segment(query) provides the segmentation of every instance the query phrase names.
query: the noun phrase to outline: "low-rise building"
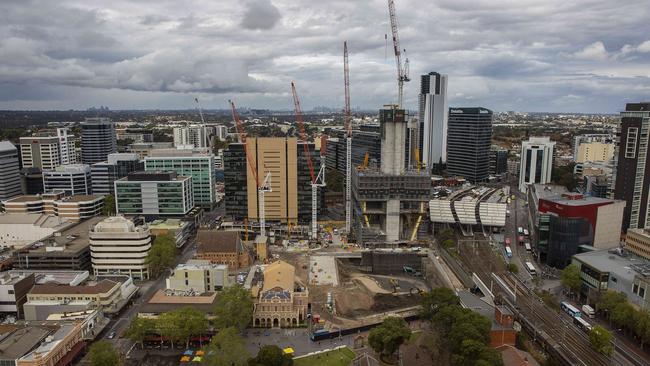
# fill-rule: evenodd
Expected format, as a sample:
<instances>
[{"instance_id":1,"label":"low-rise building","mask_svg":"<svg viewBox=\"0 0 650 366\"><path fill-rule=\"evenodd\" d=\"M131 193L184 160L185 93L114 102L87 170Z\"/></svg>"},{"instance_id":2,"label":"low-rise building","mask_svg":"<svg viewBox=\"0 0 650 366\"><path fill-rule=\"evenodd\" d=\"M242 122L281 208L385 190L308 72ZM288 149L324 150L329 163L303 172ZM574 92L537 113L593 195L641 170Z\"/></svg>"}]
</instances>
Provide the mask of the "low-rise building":
<instances>
[{"instance_id":1,"label":"low-rise building","mask_svg":"<svg viewBox=\"0 0 650 366\"><path fill-rule=\"evenodd\" d=\"M148 318L157 318L160 314L190 306L195 309L200 311L210 316L214 310L219 295L215 292L198 293L194 291L176 291L168 289L161 290L156 291L148 301L141 306L138 315L139 317Z\"/></svg>"},{"instance_id":2,"label":"low-rise building","mask_svg":"<svg viewBox=\"0 0 650 366\"><path fill-rule=\"evenodd\" d=\"M601 293L608 290L624 293L630 303L642 309L650 309L650 261L623 250L616 249L586 252L574 255L572 263L578 266L580 270L581 286L580 294L585 303L595 305Z\"/></svg>"},{"instance_id":3,"label":"low-rise building","mask_svg":"<svg viewBox=\"0 0 650 366\"><path fill-rule=\"evenodd\" d=\"M17 360L24 356L37 347L51 334L52 329L44 326L39 326L27 325L23 327L17 327L3 334L0 340L0 366L15 366Z\"/></svg>"},{"instance_id":4,"label":"low-rise building","mask_svg":"<svg viewBox=\"0 0 650 366\"><path fill-rule=\"evenodd\" d=\"M27 294L35 284L35 277L33 274L21 275L9 271L0 273L0 313L7 315L11 314L19 318L23 318L23 306L27 299Z\"/></svg>"},{"instance_id":5,"label":"low-rise building","mask_svg":"<svg viewBox=\"0 0 650 366\"><path fill-rule=\"evenodd\" d=\"M115 181L115 200L117 212L126 215L169 215L182 216L188 214L194 206L194 199L191 184L192 176L180 176L172 171L142 171L130 173L127 177Z\"/></svg>"},{"instance_id":6,"label":"low-rise building","mask_svg":"<svg viewBox=\"0 0 650 366\"><path fill-rule=\"evenodd\" d=\"M62 232L76 224L53 215L37 214L12 214L2 213L0 216L0 246L4 247L20 249L30 245L36 242L42 241L56 233Z\"/></svg>"},{"instance_id":7,"label":"low-rise building","mask_svg":"<svg viewBox=\"0 0 650 366\"><path fill-rule=\"evenodd\" d=\"M91 270L91 259L89 245L89 229L105 217L98 216L81 222L57 233L41 241L36 242L19 250L15 254L15 268L30 270Z\"/></svg>"},{"instance_id":8,"label":"low-rise building","mask_svg":"<svg viewBox=\"0 0 650 366\"><path fill-rule=\"evenodd\" d=\"M636 228L632 228L627 231L625 243L625 249L637 255L646 259L650 260L650 228L640 229Z\"/></svg>"},{"instance_id":9,"label":"low-rise building","mask_svg":"<svg viewBox=\"0 0 650 366\"><path fill-rule=\"evenodd\" d=\"M75 222L100 215L102 211L104 200L103 196L83 195L65 196L64 192L56 192L36 195L29 195L19 196L3 202L6 213L21 213L54 215Z\"/></svg>"},{"instance_id":10,"label":"low-rise building","mask_svg":"<svg viewBox=\"0 0 650 366\"><path fill-rule=\"evenodd\" d=\"M471 310L480 314L491 321L490 340L490 347L495 348L503 346L514 346L516 341L516 336L517 332L514 328L514 313L504 305L496 305L483 299L468 291L459 291L458 294L461 306Z\"/></svg>"},{"instance_id":11,"label":"low-rise building","mask_svg":"<svg viewBox=\"0 0 650 366\"><path fill-rule=\"evenodd\" d=\"M95 275L104 274L126 274L136 279L143 280L149 279L149 266L147 258L152 245L151 234L147 225L136 226L133 221L120 216L106 218L91 228L89 236L92 266Z\"/></svg>"},{"instance_id":12,"label":"low-rise building","mask_svg":"<svg viewBox=\"0 0 650 366\"><path fill-rule=\"evenodd\" d=\"M301 284L296 282L295 273L295 267L288 263L280 260L268 265L264 270L263 281L263 285L258 297L255 299L254 306L253 321L255 327L290 327L297 326L305 321L307 311L309 294L307 288Z\"/></svg>"},{"instance_id":13,"label":"low-rise building","mask_svg":"<svg viewBox=\"0 0 650 366\"><path fill-rule=\"evenodd\" d=\"M229 286L228 273L228 266L223 264L212 264L208 261L204 260L191 260L183 264L178 264L171 274L166 280L166 288L177 291L192 291L200 293L219 291L225 287Z\"/></svg>"},{"instance_id":14,"label":"low-rise building","mask_svg":"<svg viewBox=\"0 0 650 366\"><path fill-rule=\"evenodd\" d=\"M164 235L168 235L175 239L176 245L179 248L185 245L196 232L196 227L195 222L169 218L167 219L158 219L148 224L152 236Z\"/></svg>"},{"instance_id":15,"label":"low-rise building","mask_svg":"<svg viewBox=\"0 0 650 366\"><path fill-rule=\"evenodd\" d=\"M240 239L239 232L227 231L199 230L197 236L197 248L196 259L206 260L214 264L226 264L232 270L249 267L252 263L252 256L250 252Z\"/></svg>"}]
</instances>

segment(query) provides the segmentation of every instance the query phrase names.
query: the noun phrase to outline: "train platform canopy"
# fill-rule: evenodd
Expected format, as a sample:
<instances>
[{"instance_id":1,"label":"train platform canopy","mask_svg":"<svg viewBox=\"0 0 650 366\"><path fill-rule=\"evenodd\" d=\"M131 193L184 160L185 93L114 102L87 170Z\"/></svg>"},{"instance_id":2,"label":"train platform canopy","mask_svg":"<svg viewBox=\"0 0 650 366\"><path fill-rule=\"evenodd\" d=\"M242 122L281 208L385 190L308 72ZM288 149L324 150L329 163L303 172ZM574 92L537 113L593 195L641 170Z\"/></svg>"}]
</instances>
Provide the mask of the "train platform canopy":
<instances>
[{"instance_id":1,"label":"train platform canopy","mask_svg":"<svg viewBox=\"0 0 650 366\"><path fill-rule=\"evenodd\" d=\"M429 203L430 220L435 223L455 223L467 225L476 225L480 223L485 226L490 226L501 227L505 226L507 209L505 203L491 202L482 202L470 199L471 200L464 199L455 201L451 201L446 199L433 199Z\"/></svg>"}]
</instances>

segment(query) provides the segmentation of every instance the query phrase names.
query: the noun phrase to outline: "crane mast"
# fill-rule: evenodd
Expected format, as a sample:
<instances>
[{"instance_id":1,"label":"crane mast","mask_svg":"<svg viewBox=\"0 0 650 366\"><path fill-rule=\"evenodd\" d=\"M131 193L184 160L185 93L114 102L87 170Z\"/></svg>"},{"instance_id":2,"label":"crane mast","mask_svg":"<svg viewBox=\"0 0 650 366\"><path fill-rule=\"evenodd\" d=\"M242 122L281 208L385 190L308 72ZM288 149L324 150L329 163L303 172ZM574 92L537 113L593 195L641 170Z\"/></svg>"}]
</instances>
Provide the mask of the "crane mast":
<instances>
[{"instance_id":1,"label":"crane mast","mask_svg":"<svg viewBox=\"0 0 650 366\"><path fill-rule=\"evenodd\" d=\"M299 128L308 165L311 179L312 197L311 231L311 239L317 239L317 223L318 187L325 187L324 174L324 165L321 164L318 174L315 174L311 157L311 154L307 145L308 137L305 130L300 103L299 97L298 97L294 81L291 84L292 93L297 124Z\"/></svg>"},{"instance_id":2,"label":"crane mast","mask_svg":"<svg viewBox=\"0 0 650 366\"><path fill-rule=\"evenodd\" d=\"M260 230L260 234L262 237L266 237L265 213L265 192L272 192L271 183L271 172L267 173L261 185L256 171L254 162L247 145L246 135L236 109L234 102L230 100L231 111L233 119L235 122L237 130L240 136L240 139L244 147L248 165L255 181L258 196L258 205L260 213L259 218ZM246 238L248 235L248 229L246 229Z\"/></svg>"},{"instance_id":3,"label":"crane mast","mask_svg":"<svg viewBox=\"0 0 650 366\"><path fill-rule=\"evenodd\" d=\"M398 107L402 109L403 99L403 93L404 83L410 81L409 74L409 61L406 57L403 65L402 61L401 50L399 41L397 20L394 1L392 0L388 0L389 11L391 27L393 43L397 69L398 91ZM405 49L403 53L406 53Z\"/></svg>"},{"instance_id":4,"label":"crane mast","mask_svg":"<svg viewBox=\"0 0 650 366\"><path fill-rule=\"evenodd\" d=\"M349 72L348 55L347 42L344 40L344 77L345 99L345 109L344 114L346 133L346 182L345 186L346 212L346 223L345 225L346 233L350 234L351 226L351 175L352 171L351 162L351 144L352 136L351 117L350 104L349 81Z\"/></svg>"}]
</instances>

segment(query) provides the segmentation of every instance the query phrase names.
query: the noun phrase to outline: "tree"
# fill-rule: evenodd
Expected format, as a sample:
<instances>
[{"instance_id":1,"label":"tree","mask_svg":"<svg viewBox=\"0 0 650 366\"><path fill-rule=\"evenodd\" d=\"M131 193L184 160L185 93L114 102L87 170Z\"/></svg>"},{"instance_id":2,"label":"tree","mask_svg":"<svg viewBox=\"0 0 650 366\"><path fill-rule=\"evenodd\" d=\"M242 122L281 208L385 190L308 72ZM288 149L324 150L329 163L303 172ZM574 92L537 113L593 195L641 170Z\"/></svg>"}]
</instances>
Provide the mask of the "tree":
<instances>
[{"instance_id":1,"label":"tree","mask_svg":"<svg viewBox=\"0 0 650 366\"><path fill-rule=\"evenodd\" d=\"M641 349L643 349L644 345L650 341L650 314L647 310L635 311L634 328L634 333L638 336L641 343Z\"/></svg>"},{"instance_id":2,"label":"tree","mask_svg":"<svg viewBox=\"0 0 650 366\"><path fill-rule=\"evenodd\" d=\"M465 366L476 366L483 365L488 366L495 365L493 366L503 365L503 362L499 353L489 348L486 344L476 340L468 339L462 342L458 352L452 355L452 365Z\"/></svg>"},{"instance_id":3,"label":"tree","mask_svg":"<svg viewBox=\"0 0 650 366\"><path fill-rule=\"evenodd\" d=\"M589 332L589 340L592 348L598 352L605 355L611 355L613 350L611 344L610 344L612 336L611 333L601 326L597 325Z\"/></svg>"},{"instance_id":4,"label":"tree","mask_svg":"<svg viewBox=\"0 0 650 366\"><path fill-rule=\"evenodd\" d=\"M327 171L325 176L326 180L327 188L329 191L336 192L343 192L345 184L345 176L335 169L331 169Z\"/></svg>"},{"instance_id":5,"label":"tree","mask_svg":"<svg viewBox=\"0 0 650 366\"><path fill-rule=\"evenodd\" d=\"M634 325L634 318L635 309L627 301L618 303L614 306L611 312L611 320L616 326L628 329L633 329Z\"/></svg>"},{"instance_id":6,"label":"tree","mask_svg":"<svg viewBox=\"0 0 650 366\"><path fill-rule=\"evenodd\" d=\"M101 340L91 345L89 352L90 356L91 366L110 366L121 365L121 361L118 353L110 342Z\"/></svg>"},{"instance_id":7,"label":"tree","mask_svg":"<svg viewBox=\"0 0 650 366\"><path fill-rule=\"evenodd\" d=\"M183 340L183 334L179 331L178 326L183 320L183 319L179 317L179 313L174 311L160 314L156 321L156 327L161 337L161 344L162 342L162 337L167 338L171 343L172 348L174 348L174 344L178 342Z\"/></svg>"},{"instance_id":8,"label":"tree","mask_svg":"<svg viewBox=\"0 0 650 366\"><path fill-rule=\"evenodd\" d=\"M221 329L229 327L233 327L241 331L245 329L251 321L253 309L253 303L250 292L239 285L235 285L223 290L217 300L214 311L215 319L214 324L216 328Z\"/></svg>"},{"instance_id":9,"label":"tree","mask_svg":"<svg viewBox=\"0 0 650 366\"><path fill-rule=\"evenodd\" d=\"M203 363L209 366L231 365L232 366L245 366L250 356L243 339L236 328L229 327L221 330L213 337L210 344L207 348L205 357Z\"/></svg>"},{"instance_id":10,"label":"tree","mask_svg":"<svg viewBox=\"0 0 650 366\"><path fill-rule=\"evenodd\" d=\"M626 298L625 294L609 290L602 294L596 304L596 309L603 312L607 313L607 318L611 320L612 311L616 305L626 302Z\"/></svg>"},{"instance_id":11,"label":"tree","mask_svg":"<svg viewBox=\"0 0 650 366\"><path fill-rule=\"evenodd\" d=\"M105 216L110 216L115 215L115 209L116 211L115 203L115 199L113 195L106 195L105 197L104 195L104 200L102 210L102 215Z\"/></svg>"},{"instance_id":12,"label":"tree","mask_svg":"<svg viewBox=\"0 0 650 366\"><path fill-rule=\"evenodd\" d=\"M291 356L284 354L282 350L278 347L274 345L265 345L260 349L258 353L255 357L248 360L248 366L293 366L293 361Z\"/></svg>"},{"instance_id":13,"label":"tree","mask_svg":"<svg viewBox=\"0 0 650 366\"><path fill-rule=\"evenodd\" d=\"M218 155L218 151L221 149L227 149L229 145L230 144L226 141L224 141L220 140L217 136L214 136L212 142L213 142L212 147L213 145L213 153L216 155Z\"/></svg>"},{"instance_id":14,"label":"tree","mask_svg":"<svg viewBox=\"0 0 650 366\"><path fill-rule=\"evenodd\" d=\"M131 323L125 332L125 337L136 343L140 343L141 347L144 348L144 340L147 334L152 332L155 328L155 320L147 318L136 317Z\"/></svg>"},{"instance_id":15,"label":"tree","mask_svg":"<svg viewBox=\"0 0 650 366\"><path fill-rule=\"evenodd\" d=\"M386 317L382 324L372 329L369 334L368 341L373 350L382 355L390 357L397 351L400 345L410 338L411 331L404 319L397 317Z\"/></svg>"},{"instance_id":16,"label":"tree","mask_svg":"<svg viewBox=\"0 0 650 366\"><path fill-rule=\"evenodd\" d=\"M191 336L196 335L200 335L206 332L207 328L206 318L204 313L192 307L188 306L175 311L176 314L175 319L179 321L176 327L178 334L178 338L182 339L186 341L186 348L188 348Z\"/></svg>"},{"instance_id":17,"label":"tree","mask_svg":"<svg viewBox=\"0 0 650 366\"><path fill-rule=\"evenodd\" d=\"M511 262L512 263L508 263L506 269L511 273L517 274L519 272L519 268L516 264Z\"/></svg>"},{"instance_id":18,"label":"tree","mask_svg":"<svg viewBox=\"0 0 650 366\"><path fill-rule=\"evenodd\" d=\"M562 285L569 289L570 293L576 293L580 290L581 284L580 271L577 265L571 264L563 269L561 275L561 281Z\"/></svg>"},{"instance_id":19,"label":"tree","mask_svg":"<svg viewBox=\"0 0 650 366\"><path fill-rule=\"evenodd\" d=\"M158 235L155 239L153 244L147 256L147 262L149 265L150 272L152 277L158 277L163 270L172 266L176 256L176 249L175 240L169 235Z\"/></svg>"},{"instance_id":20,"label":"tree","mask_svg":"<svg viewBox=\"0 0 650 366\"><path fill-rule=\"evenodd\" d=\"M442 287L440 288L435 288L430 291L423 294L421 298L421 317L425 319L431 319L438 310L446 306L453 305L458 305L460 304L458 296L451 289Z\"/></svg>"}]
</instances>

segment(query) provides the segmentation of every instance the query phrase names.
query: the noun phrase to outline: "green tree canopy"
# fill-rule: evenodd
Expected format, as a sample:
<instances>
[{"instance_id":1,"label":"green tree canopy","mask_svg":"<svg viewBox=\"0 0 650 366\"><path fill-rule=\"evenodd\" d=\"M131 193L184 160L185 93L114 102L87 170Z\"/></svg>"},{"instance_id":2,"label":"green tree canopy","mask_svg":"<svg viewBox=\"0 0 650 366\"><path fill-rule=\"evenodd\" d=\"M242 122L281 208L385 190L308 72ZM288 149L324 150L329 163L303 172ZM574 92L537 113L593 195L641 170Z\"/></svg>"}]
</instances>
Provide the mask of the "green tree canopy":
<instances>
[{"instance_id":1,"label":"green tree canopy","mask_svg":"<svg viewBox=\"0 0 650 366\"><path fill-rule=\"evenodd\" d=\"M157 235L147 256L147 262L149 266L151 277L158 277L164 269L172 267L174 263L176 255L176 246L175 239L169 235Z\"/></svg>"},{"instance_id":2,"label":"green tree canopy","mask_svg":"<svg viewBox=\"0 0 650 366\"><path fill-rule=\"evenodd\" d=\"M561 281L562 285L569 289L572 293L576 293L580 290L581 284L580 271L577 265L571 264L563 269L561 275Z\"/></svg>"},{"instance_id":3,"label":"green tree canopy","mask_svg":"<svg viewBox=\"0 0 650 366\"><path fill-rule=\"evenodd\" d=\"M411 331L404 319L397 317L386 317L382 324L372 329L369 334L368 339L369 344L376 352L386 356L392 356L398 349L400 345L410 338Z\"/></svg>"},{"instance_id":4,"label":"green tree canopy","mask_svg":"<svg viewBox=\"0 0 650 366\"><path fill-rule=\"evenodd\" d=\"M148 318L144 318L136 317L131 323L125 332L125 337L136 343L138 343L143 347L143 343L145 338L147 334L153 332L155 329L155 320Z\"/></svg>"},{"instance_id":5,"label":"green tree canopy","mask_svg":"<svg viewBox=\"0 0 650 366\"><path fill-rule=\"evenodd\" d=\"M102 215L105 216L110 216L115 215L115 199L113 195L106 195L105 197L104 195L104 200L102 210Z\"/></svg>"},{"instance_id":6,"label":"green tree canopy","mask_svg":"<svg viewBox=\"0 0 650 366\"><path fill-rule=\"evenodd\" d=\"M519 272L519 268L515 263L511 262L512 263L508 263L506 269L511 273L517 274Z\"/></svg>"},{"instance_id":7,"label":"green tree canopy","mask_svg":"<svg viewBox=\"0 0 650 366\"><path fill-rule=\"evenodd\" d=\"M255 357L248 360L248 366L293 366L293 361L290 355L285 355L281 349L277 346L273 345L265 345L260 349L258 353Z\"/></svg>"},{"instance_id":8,"label":"green tree canopy","mask_svg":"<svg viewBox=\"0 0 650 366\"><path fill-rule=\"evenodd\" d=\"M451 305L459 305L460 303L458 296L454 292L454 291L448 288L440 287L442 288L435 288L428 292L422 294L421 301L422 308L421 309L421 316L426 319L431 319L436 312L443 307Z\"/></svg>"},{"instance_id":9,"label":"green tree canopy","mask_svg":"<svg viewBox=\"0 0 650 366\"><path fill-rule=\"evenodd\" d=\"M101 340L92 344L89 350L90 360L92 366L112 366L121 365L121 361L118 353L110 342L103 340Z\"/></svg>"},{"instance_id":10,"label":"green tree canopy","mask_svg":"<svg viewBox=\"0 0 650 366\"><path fill-rule=\"evenodd\" d=\"M611 344L610 344L612 336L611 333L601 326L597 325L589 332L589 340L592 348L598 352L605 355L611 355L613 350Z\"/></svg>"},{"instance_id":11,"label":"green tree canopy","mask_svg":"<svg viewBox=\"0 0 650 366\"><path fill-rule=\"evenodd\" d=\"M246 348L244 340L240 335L238 330L232 327L228 327L221 330L213 337L210 344L207 348L205 357L203 363L209 366L219 366L223 365L236 366L243 366L247 365L247 361L251 356Z\"/></svg>"},{"instance_id":12,"label":"green tree canopy","mask_svg":"<svg viewBox=\"0 0 650 366\"><path fill-rule=\"evenodd\" d=\"M630 329L634 329L635 314L635 310L633 306L626 301L616 304L613 308L611 314L611 319L613 323L620 327Z\"/></svg>"},{"instance_id":13,"label":"green tree canopy","mask_svg":"<svg viewBox=\"0 0 650 366\"><path fill-rule=\"evenodd\" d=\"M596 304L597 311L602 311L607 313L608 318L611 318L612 311L616 305L626 302L626 298L625 294L609 290L602 294Z\"/></svg>"},{"instance_id":14,"label":"green tree canopy","mask_svg":"<svg viewBox=\"0 0 650 366\"><path fill-rule=\"evenodd\" d=\"M245 329L251 321L253 309L253 302L250 292L239 285L235 285L224 289L218 296L217 302L215 306L214 313L215 317L214 324L216 328L221 329L233 327L241 331Z\"/></svg>"},{"instance_id":15,"label":"green tree canopy","mask_svg":"<svg viewBox=\"0 0 650 366\"><path fill-rule=\"evenodd\" d=\"M173 349L175 343L185 340L183 338L184 334L180 331L178 327L183 321L178 312L174 311L164 313L160 314L156 321L156 328L159 334L164 337L170 340Z\"/></svg>"}]
</instances>

